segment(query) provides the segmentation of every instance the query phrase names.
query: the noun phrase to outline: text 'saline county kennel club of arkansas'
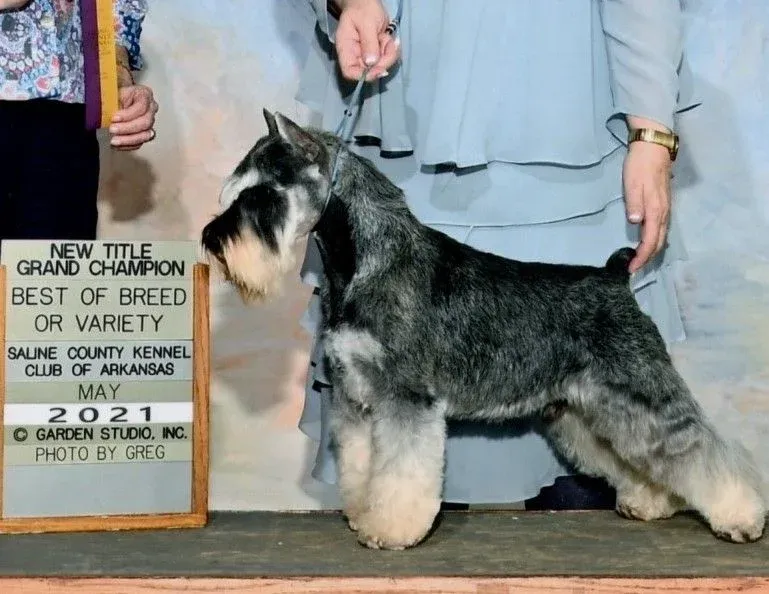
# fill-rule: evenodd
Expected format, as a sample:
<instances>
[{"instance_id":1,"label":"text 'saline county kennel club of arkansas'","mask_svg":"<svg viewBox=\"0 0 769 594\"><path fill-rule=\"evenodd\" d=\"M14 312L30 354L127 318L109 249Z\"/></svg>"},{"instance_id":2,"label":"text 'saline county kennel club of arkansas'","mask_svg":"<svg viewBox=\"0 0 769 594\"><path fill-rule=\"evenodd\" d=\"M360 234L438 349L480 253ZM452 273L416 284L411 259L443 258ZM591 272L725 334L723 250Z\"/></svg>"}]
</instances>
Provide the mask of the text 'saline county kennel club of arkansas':
<instances>
[{"instance_id":1,"label":"text 'saline county kennel club of arkansas'","mask_svg":"<svg viewBox=\"0 0 769 594\"><path fill-rule=\"evenodd\" d=\"M640 310L630 288L627 268L635 250L619 248L602 267L555 265L511 260L473 249L421 224L408 209L402 192L367 160L356 155L334 134L301 127L282 115L264 112L269 133L258 140L227 180L221 194L221 211L201 232L206 255L250 303L274 295L284 274L294 270L295 243L313 232L317 238L326 275L321 291L325 349L331 384L331 423L345 517L361 543L373 548L400 549L418 544L429 533L441 505L446 419L473 419L501 423L515 418L541 417L553 445L583 473L606 478L618 491L617 512L626 517L645 520L669 517L683 508L700 512L716 536L735 542L755 541L764 534L767 492L747 450L724 439L711 424L677 372L654 322ZM331 189L332 168L339 153L338 176Z\"/></svg>"}]
</instances>

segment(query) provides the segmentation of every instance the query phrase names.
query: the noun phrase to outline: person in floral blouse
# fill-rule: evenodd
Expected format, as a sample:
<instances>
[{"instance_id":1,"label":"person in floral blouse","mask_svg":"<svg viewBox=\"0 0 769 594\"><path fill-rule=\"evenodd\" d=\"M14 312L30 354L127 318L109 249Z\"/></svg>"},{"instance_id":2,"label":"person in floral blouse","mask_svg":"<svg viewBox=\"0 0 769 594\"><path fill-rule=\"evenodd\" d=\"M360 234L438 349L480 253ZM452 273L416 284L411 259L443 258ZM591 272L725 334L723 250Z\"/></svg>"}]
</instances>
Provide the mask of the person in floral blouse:
<instances>
[{"instance_id":1,"label":"person in floral blouse","mask_svg":"<svg viewBox=\"0 0 769 594\"><path fill-rule=\"evenodd\" d=\"M79 0L0 0L0 239L95 239L97 230L97 199L100 164L96 132L86 128L84 60ZM154 124L158 106L149 87L134 83L133 72L143 68L140 46L141 27L148 9L146 0L114 0L114 9L118 67L119 107L109 127L110 145L117 150L134 150L155 138Z\"/></svg>"}]
</instances>

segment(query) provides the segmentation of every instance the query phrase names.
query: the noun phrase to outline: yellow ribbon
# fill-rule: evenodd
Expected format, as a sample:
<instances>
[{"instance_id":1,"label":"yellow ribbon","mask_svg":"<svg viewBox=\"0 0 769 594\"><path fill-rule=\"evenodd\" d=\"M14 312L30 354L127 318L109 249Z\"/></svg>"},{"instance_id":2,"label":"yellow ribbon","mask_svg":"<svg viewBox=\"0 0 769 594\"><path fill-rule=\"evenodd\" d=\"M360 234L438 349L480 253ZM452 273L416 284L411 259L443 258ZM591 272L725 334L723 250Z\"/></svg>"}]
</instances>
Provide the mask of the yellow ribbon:
<instances>
[{"instance_id":1,"label":"yellow ribbon","mask_svg":"<svg viewBox=\"0 0 769 594\"><path fill-rule=\"evenodd\" d=\"M96 0L97 18L99 67L101 104L101 128L107 128L111 124L112 118L119 108L117 69L116 40L114 25L114 0Z\"/></svg>"}]
</instances>

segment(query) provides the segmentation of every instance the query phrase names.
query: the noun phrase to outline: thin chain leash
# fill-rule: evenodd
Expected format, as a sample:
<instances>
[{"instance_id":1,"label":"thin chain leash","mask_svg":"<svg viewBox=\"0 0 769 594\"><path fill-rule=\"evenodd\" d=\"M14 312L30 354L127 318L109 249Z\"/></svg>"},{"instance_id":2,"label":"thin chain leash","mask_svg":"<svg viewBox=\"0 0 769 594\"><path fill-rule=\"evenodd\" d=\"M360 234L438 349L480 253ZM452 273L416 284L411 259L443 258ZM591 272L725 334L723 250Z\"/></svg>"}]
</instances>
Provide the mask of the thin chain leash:
<instances>
[{"instance_id":1,"label":"thin chain leash","mask_svg":"<svg viewBox=\"0 0 769 594\"><path fill-rule=\"evenodd\" d=\"M357 83L343 114L342 118L335 131L335 135L339 137L344 144L348 144L352 139L355 122L355 117L360 110L363 98L362 95L367 76L371 68L370 66L364 69L362 74ZM341 146L335 156L330 183L329 191L327 195L323 210L324 211L335 188L339 173L340 157L344 151Z\"/></svg>"}]
</instances>

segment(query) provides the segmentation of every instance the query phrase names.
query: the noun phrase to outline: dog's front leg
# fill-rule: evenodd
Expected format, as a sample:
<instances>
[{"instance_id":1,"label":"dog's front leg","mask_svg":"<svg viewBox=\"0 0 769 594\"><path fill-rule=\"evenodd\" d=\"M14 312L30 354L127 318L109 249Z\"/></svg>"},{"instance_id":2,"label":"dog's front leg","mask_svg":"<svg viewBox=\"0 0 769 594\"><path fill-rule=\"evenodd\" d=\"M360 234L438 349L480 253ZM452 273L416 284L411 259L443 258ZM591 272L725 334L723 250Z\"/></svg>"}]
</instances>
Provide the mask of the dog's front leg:
<instances>
[{"instance_id":1,"label":"dog's front leg","mask_svg":"<svg viewBox=\"0 0 769 594\"><path fill-rule=\"evenodd\" d=\"M367 494L370 469L372 443L371 416L360 404L349 399L342 388L336 387L333 391L330 410L330 428L335 448L340 496L342 500L343 510L349 526L354 531L358 529L358 520L367 508Z\"/></svg>"},{"instance_id":2,"label":"dog's front leg","mask_svg":"<svg viewBox=\"0 0 769 594\"><path fill-rule=\"evenodd\" d=\"M371 548L402 549L416 545L423 540L430 530L440 507L442 490L446 423L444 406L438 403L411 399L389 398L372 407L372 448L371 471L368 488L368 509L360 518L358 536L360 542Z\"/></svg>"}]
</instances>

